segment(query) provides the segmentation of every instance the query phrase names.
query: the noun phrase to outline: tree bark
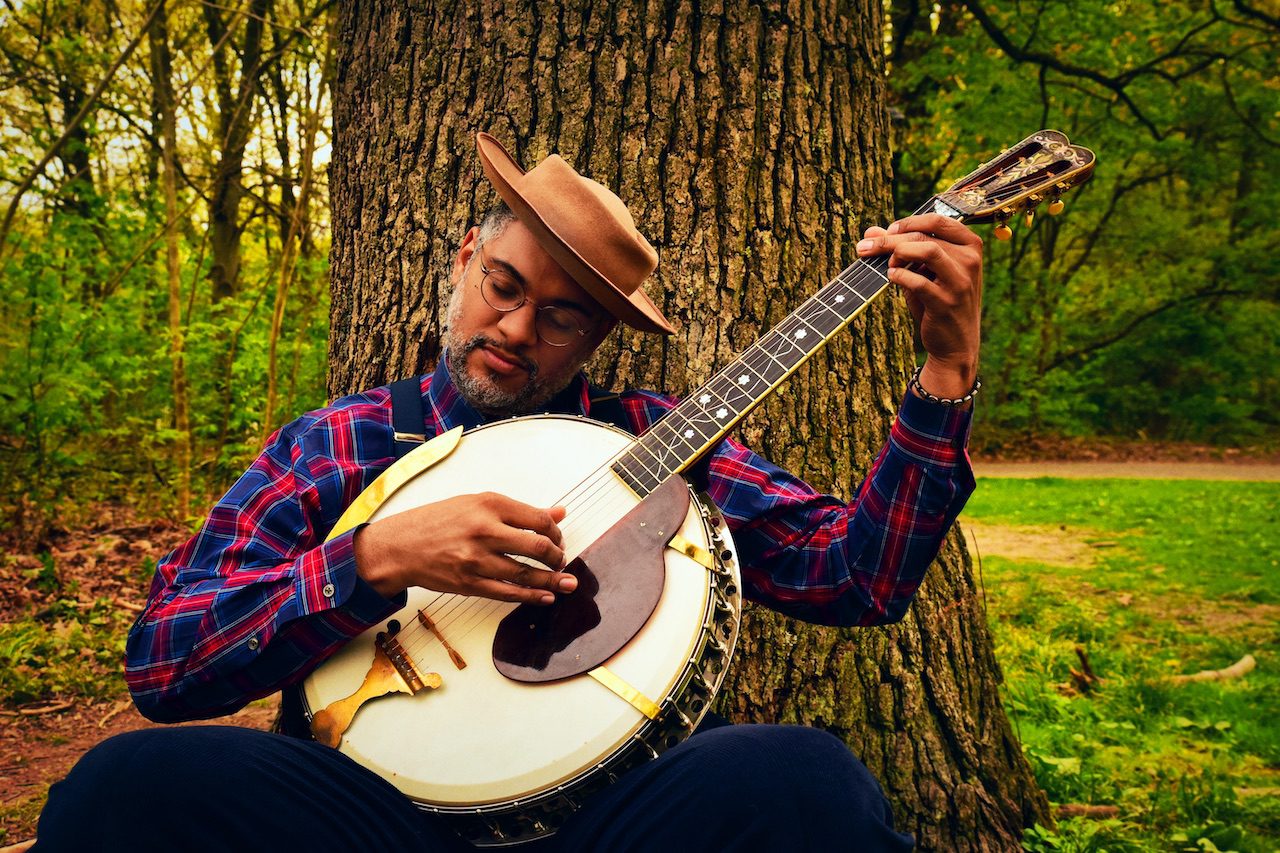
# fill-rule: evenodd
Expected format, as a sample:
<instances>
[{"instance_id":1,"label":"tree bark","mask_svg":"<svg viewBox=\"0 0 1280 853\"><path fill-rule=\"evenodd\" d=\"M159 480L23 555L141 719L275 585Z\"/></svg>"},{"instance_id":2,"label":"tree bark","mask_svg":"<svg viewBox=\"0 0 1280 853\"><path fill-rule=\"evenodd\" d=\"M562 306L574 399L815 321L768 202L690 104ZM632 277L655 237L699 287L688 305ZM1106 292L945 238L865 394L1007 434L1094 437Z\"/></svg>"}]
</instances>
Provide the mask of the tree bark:
<instances>
[{"instance_id":1,"label":"tree bark","mask_svg":"<svg viewBox=\"0 0 1280 853\"><path fill-rule=\"evenodd\" d=\"M303 229L305 213L309 207L315 166L314 157L323 111L323 101L327 93L332 72L333 59L330 40L330 49L325 52L314 106L304 97L299 113L306 123L300 130L302 135L301 170L297 197L289 211L289 217L282 234L276 293L268 337L268 383L262 427L263 442L274 429L279 382L278 351L288 293L295 273L296 259L305 244ZM286 197L282 194L282 207Z\"/></svg>"},{"instance_id":2,"label":"tree bark","mask_svg":"<svg viewBox=\"0 0 1280 853\"><path fill-rule=\"evenodd\" d=\"M237 293L241 258L240 249L243 226L240 209L245 190L242 181L245 152L255 123L260 84L263 31L270 11L271 0L251 0L247 9L243 41L233 49L228 47L229 33L239 22L239 14L232 14L229 26L218 3L202 3L214 72L214 89L217 95L218 158L209 190L209 233L211 298L216 302ZM233 69L227 59L228 54L239 57L239 79L233 83Z\"/></svg>"},{"instance_id":3,"label":"tree bark","mask_svg":"<svg viewBox=\"0 0 1280 853\"><path fill-rule=\"evenodd\" d=\"M679 395L698 384L849 263L861 227L889 219L889 159L878 2L778 2L593 4L386 0L342 6L331 175L333 231L329 392L335 396L431 369L440 351L452 255L466 230L495 199L473 154L475 130L493 131L527 167L552 152L619 192L661 257L648 291L680 331L667 341L619 329L593 361L592 377L605 385L659 388ZM821 725L846 739L882 782L900 820L926 850L1017 849L1023 826L1051 820L998 699L1000 675L967 555L954 532L906 620L886 629L837 630L804 625L755 607L749 613L722 707L737 719ZM888 431L914 360L909 314L897 294L882 300L820 354L739 430L743 441L823 489L851 495Z\"/></svg>"},{"instance_id":4,"label":"tree bark","mask_svg":"<svg viewBox=\"0 0 1280 853\"><path fill-rule=\"evenodd\" d=\"M176 447L178 517L185 520L190 516L191 488L191 438L188 383L185 368L185 333L181 313L181 260L179 254L179 216L176 192L176 122L167 16L167 10L162 9L153 19L148 33L151 56L151 66L156 103L161 121L162 157L166 223L165 232L166 258L166 277L168 293L168 324Z\"/></svg>"}]
</instances>

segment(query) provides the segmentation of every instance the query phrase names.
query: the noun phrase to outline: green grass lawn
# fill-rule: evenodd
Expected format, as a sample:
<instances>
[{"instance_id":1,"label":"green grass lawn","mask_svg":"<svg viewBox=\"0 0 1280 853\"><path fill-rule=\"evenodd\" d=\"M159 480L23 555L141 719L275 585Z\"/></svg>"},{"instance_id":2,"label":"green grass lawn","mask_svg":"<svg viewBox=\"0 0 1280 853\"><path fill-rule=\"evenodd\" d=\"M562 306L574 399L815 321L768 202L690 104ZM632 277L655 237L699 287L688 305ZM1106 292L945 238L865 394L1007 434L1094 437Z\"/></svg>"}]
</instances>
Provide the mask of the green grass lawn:
<instances>
[{"instance_id":1,"label":"green grass lawn","mask_svg":"<svg viewBox=\"0 0 1280 853\"><path fill-rule=\"evenodd\" d=\"M988 554L981 565L990 618L1005 679L1004 701L1040 782L1054 803L1116 805L1120 817L1108 820L1072 819L1027 833L1030 850L1118 850L1280 851L1280 484L1157 480L983 479L963 516L985 525L1027 527L1044 537L1088 544L1085 560L1010 558ZM1247 653L1256 656L1257 668L1243 678L1174 685L1168 676L1230 666ZM1070 687L1070 668L1080 669L1075 647L1084 649L1101 684L1084 696Z\"/></svg>"}]
</instances>

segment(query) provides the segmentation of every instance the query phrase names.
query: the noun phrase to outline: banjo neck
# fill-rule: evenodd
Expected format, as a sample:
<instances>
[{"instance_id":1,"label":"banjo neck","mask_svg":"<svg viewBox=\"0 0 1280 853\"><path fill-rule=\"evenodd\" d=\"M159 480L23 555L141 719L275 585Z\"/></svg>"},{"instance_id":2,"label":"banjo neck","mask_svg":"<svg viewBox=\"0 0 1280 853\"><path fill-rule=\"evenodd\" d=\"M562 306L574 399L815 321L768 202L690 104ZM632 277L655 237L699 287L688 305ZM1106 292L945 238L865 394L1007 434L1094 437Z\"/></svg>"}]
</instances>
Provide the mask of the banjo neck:
<instances>
[{"instance_id":1,"label":"banjo neck","mask_svg":"<svg viewBox=\"0 0 1280 853\"><path fill-rule=\"evenodd\" d=\"M608 467L641 497L651 494L667 477L685 471L887 288L888 258L880 256L867 260L857 260L627 447ZM997 239L1009 239L1008 220L1021 213L1030 222L1037 208L1045 203L1051 215L1062 211L1061 194L1091 178L1095 162L1093 152L1071 144L1063 133L1046 128L1004 151L925 203L916 213L934 213L965 223L995 222Z\"/></svg>"},{"instance_id":2,"label":"banjo neck","mask_svg":"<svg viewBox=\"0 0 1280 853\"><path fill-rule=\"evenodd\" d=\"M641 497L648 495L670 476L685 471L750 413L824 345L854 320L888 285L888 257L880 256L854 262L657 422L610 463L611 470ZM935 196L917 212L933 212L959 219L962 214Z\"/></svg>"}]
</instances>

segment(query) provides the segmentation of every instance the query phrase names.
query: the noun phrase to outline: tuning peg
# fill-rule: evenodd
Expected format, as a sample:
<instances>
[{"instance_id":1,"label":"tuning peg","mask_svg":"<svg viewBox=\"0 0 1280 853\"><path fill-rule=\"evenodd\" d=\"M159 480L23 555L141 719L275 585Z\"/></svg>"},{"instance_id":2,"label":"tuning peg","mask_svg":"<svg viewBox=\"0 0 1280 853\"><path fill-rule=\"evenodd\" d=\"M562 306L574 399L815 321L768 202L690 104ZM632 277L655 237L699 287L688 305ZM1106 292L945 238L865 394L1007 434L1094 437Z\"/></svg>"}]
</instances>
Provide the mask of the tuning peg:
<instances>
[{"instance_id":1,"label":"tuning peg","mask_svg":"<svg viewBox=\"0 0 1280 853\"><path fill-rule=\"evenodd\" d=\"M1035 215L1035 208L1034 207L1026 209L1024 216L1024 221L1026 226L1030 227L1033 223Z\"/></svg>"},{"instance_id":2,"label":"tuning peg","mask_svg":"<svg viewBox=\"0 0 1280 853\"><path fill-rule=\"evenodd\" d=\"M1055 216L1061 213L1065 206L1060 198L1054 198L1049 204L1047 209L1049 214Z\"/></svg>"},{"instance_id":3,"label":"tuning peg","mask_svg":"<svg viewBox=\"0 0 1280 853\"><path fill-rule=\"evenodd\" d=\"M1006 241L1012 238L1012 231L1006 222L1002 221L995 226L994 234L997 240Z\"/></svg>"}]
</instances>

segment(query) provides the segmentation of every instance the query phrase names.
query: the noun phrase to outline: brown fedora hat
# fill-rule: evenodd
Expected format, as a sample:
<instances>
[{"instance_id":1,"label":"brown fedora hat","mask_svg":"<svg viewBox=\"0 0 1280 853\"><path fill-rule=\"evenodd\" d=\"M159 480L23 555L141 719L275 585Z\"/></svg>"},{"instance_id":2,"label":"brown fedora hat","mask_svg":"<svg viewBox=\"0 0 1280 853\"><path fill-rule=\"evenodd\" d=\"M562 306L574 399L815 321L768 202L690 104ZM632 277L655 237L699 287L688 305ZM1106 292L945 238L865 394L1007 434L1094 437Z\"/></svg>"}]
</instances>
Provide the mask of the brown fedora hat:
<instances>
[{"instance_id":1,"label":"brown fedora hat","mask_svg":"<svg viewBox=\"0 0 1280 853\"><path fill-rule=\"evenodd\" d=\"M675 330L641 288L657 265L657 253L636 228L632 217L620 198L601 184L580 175L556 154L550 155L530 171L523 170L492 135L480 131L477 136L477 146L484 172L504 201L551 257L582 287L616 318L641 331L671 334Z\"/></svg>"}]
</instances>

